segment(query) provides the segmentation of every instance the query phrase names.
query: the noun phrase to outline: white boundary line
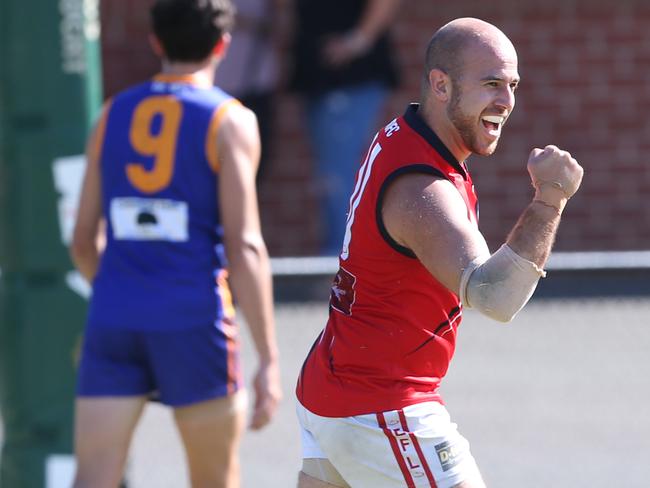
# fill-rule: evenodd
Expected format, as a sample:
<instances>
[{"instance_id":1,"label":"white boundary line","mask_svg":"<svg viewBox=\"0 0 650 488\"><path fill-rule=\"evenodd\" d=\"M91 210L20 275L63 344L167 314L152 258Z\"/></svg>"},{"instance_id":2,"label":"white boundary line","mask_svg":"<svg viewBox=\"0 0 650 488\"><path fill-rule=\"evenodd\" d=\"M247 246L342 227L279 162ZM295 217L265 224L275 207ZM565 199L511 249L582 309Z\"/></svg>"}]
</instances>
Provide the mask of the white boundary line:
<instances>
[{"instance_id":1,"label":"white boundary line","mask_svg":"<svg viewBox=\"0 0 650 488\"><path fill-rule=\"evenodd\" d=\"M609 251L605 252L556 252L552 254L545 268L550 271L587 271L633 269L650 269L650 251ZM281 257L271 258L272 271L274 276L310 276L333 275L338 271L338 258L333 256L325 257Z\"/></svg>"}]
</instances>

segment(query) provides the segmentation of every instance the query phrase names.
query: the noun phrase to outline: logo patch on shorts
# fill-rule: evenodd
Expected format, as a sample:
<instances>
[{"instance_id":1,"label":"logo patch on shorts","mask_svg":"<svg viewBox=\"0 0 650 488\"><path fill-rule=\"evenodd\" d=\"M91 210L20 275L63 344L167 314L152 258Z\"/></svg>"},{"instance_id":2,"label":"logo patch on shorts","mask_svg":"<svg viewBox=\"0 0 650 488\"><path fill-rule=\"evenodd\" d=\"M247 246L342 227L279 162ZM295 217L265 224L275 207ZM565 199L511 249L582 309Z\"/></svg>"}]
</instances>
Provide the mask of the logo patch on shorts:
<instances>
[{"instance_id":1,"label":"logo patch on shorts","mask_svg":"<svg viewBox=\"0 0 650 488\"><path fill-rule=\"evenodd\" d=\"M441 465L443 471L447 471L457 465L461 461L463 452L456 444L453 444L448 441L442 443L435 446L436 452Z\"/></svg>"}]
</instances>

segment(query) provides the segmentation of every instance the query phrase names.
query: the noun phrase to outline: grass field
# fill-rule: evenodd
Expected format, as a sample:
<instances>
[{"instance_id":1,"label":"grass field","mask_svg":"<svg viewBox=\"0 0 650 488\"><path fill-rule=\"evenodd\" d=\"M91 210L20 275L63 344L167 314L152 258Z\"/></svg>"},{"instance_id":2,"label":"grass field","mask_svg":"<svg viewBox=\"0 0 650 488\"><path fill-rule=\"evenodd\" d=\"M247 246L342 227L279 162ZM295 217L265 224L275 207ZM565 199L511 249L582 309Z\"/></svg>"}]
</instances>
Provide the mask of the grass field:
<instances>
[{"instance_id":1,"label":"grass field","mask_svg":"<svg viewBox=\"0 0 650 488\"><path fill-rule=\"evenodd\" d=\"M492 322L471 311L467 312L460 332L457 353L443 389L450 415L468 439L488 485L492 488L584 488L648 488L650 480L650 300L603 300L532 301L509 326ZM243 488L282 488L295 486L296 474L300 464L298 431L293 412L293 389L297 372L312 341L325 322L327 308L325 303L277 306L277 320L282 359L285 399L275 423L261 433L246 433L242 454ZM129 471L132 488L187 488L185 465L169 413L160 407L150 406L136 435ZM248 377L254 367L251 341L245 340L244 359Z\"/></svg>"}]
</instances>

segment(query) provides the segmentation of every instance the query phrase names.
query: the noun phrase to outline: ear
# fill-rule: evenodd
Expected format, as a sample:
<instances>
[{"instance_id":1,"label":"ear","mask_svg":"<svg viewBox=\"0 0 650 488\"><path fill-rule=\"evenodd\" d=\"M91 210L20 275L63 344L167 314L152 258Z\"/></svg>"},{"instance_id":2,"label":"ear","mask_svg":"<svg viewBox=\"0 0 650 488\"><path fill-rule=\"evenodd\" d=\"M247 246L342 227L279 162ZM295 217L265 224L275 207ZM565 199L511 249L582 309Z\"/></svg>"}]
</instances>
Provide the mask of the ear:
<instances>
[{"instance_id":1,"label":"ear","mask_svg":"<svg viewBox=\"0 0 650 488\"><path fill-rule=\"evenodd\" d=\"M429 78L429 88L431 95L441 102L448 102L451 98L451 91L452 87L451 80L448 74L441 70L437 69L432 69L429 73L428 80Z\"/></svg>"},{"instance_id":2,"label":"ear","mask_svg":"<svg viewBox=\"0 0 650 488\"><path fill-rule=\"evenodd\" d=\"M221 38L215 45L212 51L212 55L221 58L223 58L225 55L231 42L231 37L230 33L224 33Z\"/></svg>"},{"instance_id":3,"label":"ear","mask_svg":"<svg viewBox=\"0 0 650 488\"><path fill-rule=\"evenodd\" d=\"M163 58L165 57L165 53L162 44L155 34L151 33L148 36L148 40L151 47L154 52L158 57Z\"/></svg>"}]
</instances>

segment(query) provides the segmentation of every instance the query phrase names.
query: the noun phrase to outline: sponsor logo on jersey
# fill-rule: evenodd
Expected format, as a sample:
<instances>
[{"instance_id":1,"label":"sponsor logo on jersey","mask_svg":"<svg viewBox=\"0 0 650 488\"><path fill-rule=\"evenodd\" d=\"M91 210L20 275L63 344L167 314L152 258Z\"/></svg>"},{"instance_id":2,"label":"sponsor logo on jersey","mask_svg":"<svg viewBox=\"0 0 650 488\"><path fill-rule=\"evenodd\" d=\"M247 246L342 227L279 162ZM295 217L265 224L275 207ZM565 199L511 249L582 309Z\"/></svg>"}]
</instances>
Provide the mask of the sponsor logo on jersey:
<instances>
[{"instance_id":1,"label":"sponsor logo on jersey","mask_svg":"<svg viewBox=\"0 0 650 488\"><path fill-rule=\"evenodd\" d=\"M400 131L400 127L397 121L397 119L393 119L385 128L384 130L385 130L386 137L390 137L392 136L394 132Z\"/></svg>"},{"instance_id":2,"label":"sponsor logo on jersey","mask_svg":"<svg viewBox=\"0 0 650 488\"><path fill-rule=\"evenodd\" d=\"M460 447L447 441L435 446L436 452L443 471L447 471L457 465L461 460L463 452Z\"/></svg>"},{"instance_id":3,"label":"sponsor logo on jersey","mask_svg":"<svg viewBox=\"0 0 650 488\"><path fill-rule=\"evenodd\" d=\"M354 288L356 281L356 277L341 266L336 276L331 291L330 303L334 309L346 315L351 315L352 309L355 299L355 292Z\"/></svg>"}]
</instances>

